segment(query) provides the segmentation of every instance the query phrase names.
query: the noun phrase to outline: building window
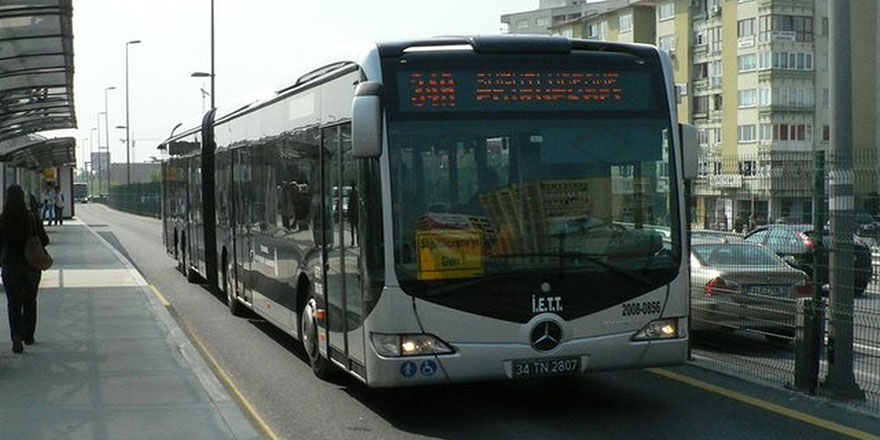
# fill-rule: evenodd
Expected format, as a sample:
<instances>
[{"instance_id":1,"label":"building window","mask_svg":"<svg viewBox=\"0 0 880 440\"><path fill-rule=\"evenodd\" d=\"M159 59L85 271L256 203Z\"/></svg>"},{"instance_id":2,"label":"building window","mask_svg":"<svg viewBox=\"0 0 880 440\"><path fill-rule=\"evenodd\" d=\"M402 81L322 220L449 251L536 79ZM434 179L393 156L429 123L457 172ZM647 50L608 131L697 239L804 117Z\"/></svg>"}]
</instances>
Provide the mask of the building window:
<instances>
[{"instance_id":1,"label":"building window","mask_svg":"<svg viewBox=\"0 0 880 440\"><path fill-rule=\"evenodd\" d=\"M698 63L694 65L694 71L693 78L695 81L704 79L708 78L709 74L709 63Z\"/></svg>"},{"instance_id":2,"label":"building window","mask_svg":"<svg viewBox=\"0 0 880 440\"><path fill-rule=\"evenodd\" d=\"M703 46L708 44L708 30L706 29L695 30L694 41L694 46Z\"/></svg>"},{"instance_id":3,"label":"building window","mask_svg":"<svg viewBox=\"0 0 880 440\"><path fill-rule=\"evenodd\" d=\"M791 141L808 142L812 140L812 126L807 124L774 124L772 130L773 140L780 141Z\"/></svg>"},{"instance_id":4,"label":"building window","mask_svg":"<svg viewBox=\"0 0 880 440\"><path fill-rule=\"evenodd\" d=\"M619 16L619 33L629 32L632 30L632 26L633 22L632 19L633 17L631 13L626 14Z\"/></svg>"},{"instance_id":5,"label":"building window","mask_svg":"<svg viewBox=\"0 0 880 440\"><path fill-rule=\"evenodd\" d=\"M760 124L760 141L763 143L769 143L773 138L773 124Z\"/></svg>"},{"instance_id":6,"label":"building window","mask_svg":"<svg viewBox=\"0 0 880 440\"><path fill-rule=\"evenodd\" d=\"M722 129L720 128L714 128L712 129L713 135L713 140L715 144L720 145L722 142Z\"/></svg>"},{"instance_id":7,"label":"building window","mask_svg":"<svg viewBox=\"0 0 880 440\"><path fill-rule=\"evenodd\" d=\"M755 161L752 160L748 161L739 161L739 171L742 176L754 176L756 171Z\"/></svg>"},{"instance_id":8,"label":"building window","mask_svg":"<svg viewBox=\"0 0 880 440\"><path fill-rule=\"evenodd\" d=\"M698 96L694 98L694 114L707 114L709 109L709 96Z\"/></svg>"},{"instance_id":9,"label":"building window","mask_svg":"<svg viewBox=\"0 0 880 440\"><path fill-rule=\"evenodd\" d=\"M813 17L807 16L773 15L772 24L773 35L774 39L787 40L801 42L813 42Z\"/></svg>"},{"instance_id":10,"label":"building window","mask_svg":"<svg viewBox=\"0 0 880 440\"><path fill-rule=\"evenodd\" d=\"M541 27L545 27L549 26L550 22L550 17L538 17L536 20L536 25Z\"/></svg>"},{"instance_id":11,"label":"building window","mask_svg":"<svg viewBox=\"0 0 880 440\"><path fill-rule=\"evenodd\" d=\"M603 21L598 24L598 39L602 41L606 41L607 39L608 34L607 29L608 28L607 21Z\"/></svg>"},{"instance_id":12,"label":"building window","mask_svg":"<svg viewBox=\"0 0 880 440\"><path fill-rule=\"evenodd\" d=\"M756 128L754 124L747 125L740 125L737 127L738 135L738 143L752 143L756 142L756 134L755 132Z\"/></svg>"},{"instance_id":13,"label":"building window","mask_svg":"<svg viewBox=\"0 0 880 440\"><path fill-rule=\"evenodd\" d=\"M674 53L675 48L676 40L674 35L665 35L667 36L662 36L658 38L658 48L669 53Z\"/></svg>"},{"instance_id":14,"label":"building window","mask_svg":"<svg viewBox=\"0 0 880 440\"><path fill-rule=\"evenodd\" d=\"M562 29L558 33L558 35L568 38L573 38L573 29L570 27Z\"/></svg>"},{"instance_id":15,"label":"building window","mask_svg":"<svg viewBox=\"0 0 880 440\"><path fill-rule=\"evenodd\" d=\"M715 61L712 61L711 66L710 72L711 78L711 87L721 87L722 83L722 77L723 73L722 68L722 63L719 59Z\"/></svg>"},{"instance_id":16,"label":"building window","mask_svg":"<svg viewBox=\"0 0 880 440\"><path fill-rule=\"evenodd\" d=\"M824 36L828 36L829 34L829 18L827 17L823 17L822 20L822 35Z\"/></svg>"},{"instance_id":17,"label":"building window","mask_svg":"<svg viewBox=\"0 0 880 440\"><path fill-rule=\"evenodd\" d=\"M708 145L708 141L709 137L708 136L707 129L700 129L699 128L698 133L699 144L704 146Z\"/></svg>"},{"instance_id":18,"label":"building window","mask_svg":"<svg viewBox=\"0 0 880 440\"><path fill-rule=\"evenodd\" d=\"M743 72L752 71L756 69L756 54L748 54L744 55L738 56L738 71Z\"/></svg>"},{"instance_id":19,"label":"building window","mask_svg":"<svg viewBox=\"0 0 880 440\"><path fill-rule=\"evenodd\" d=\"M713 108L714 111L718 112L722 111L723 105L723 98L721 94L717 94L713 95L714 99L712 100L714 101Z\"/></svg>"},{"instance_id":20,"label":"building window","mask_svg":"<svg viewBox=\"0 0 880 440\"><path fill-rule=\"evenodd\" d=\"M772 105L772 88L761 88L759 92L759 106L768 106Z\"/></svg>"},{"instance_id":21,"label":"building window","mask_svg":"<svg viewBox=\"0 0 880 440\"><path fill-rule=\"evenodd\" d=\"M830 141L830 126L828 125L824 125L823 128L823 132L822 139L825 143Z\"/></svg>"},{"instance_id":22,"label":"building window","mask_svg":"<svg viewBox=\"0 0 880 440\"><path fill-rule=\"evenodd\" d=\"M752 108L756 106L756 89L747 89L738 91L738 108Z\"/></svg>"},{"instance_id":23,"label":"building window","mask_svg":"<svg viewBox=\"0 0 880 440\"><path fill-rule=\"evenodd\" d=\"M773 53L768 51L758 52L758 69L761 70L772 69L772 61Z\"/></svg>"},{"instance_id":24,"label":"building window","mask_svg":"<svg viewBox=\"0 0 880 440\"><path fill-rule=\"evenodd\" d=\"M772 33L772 16L768 15L763 16L759 17L759 41L764 42L771 41Z\"/></svg>"},{"instance_id":25,"label":"building window","mask_svg":"<svg viewBox=\"0 0 880 440\"><path fill-rule=\"evenodd\" d=\"M516 21L516 25L517 29L525 29L529 27L529 24L528 20L522 19L524 20L518 20Z\"/></svg>"},{"instance_id":26,"label":"building window","mask_svg":"<svg viewBox=\"0 0 880 440\"><path fill-rule=\"evenodd\" d=\"M748 37L754 35L754 30L755 20L754 18L751 18L738 21L738 38Z\"/></svg>"},{"instance_id":27,"label":"building window","mask_svg":"<svg viewBox=\"0 0 880 440\"><path fill-rule=\"evenodd\" d=\"M773 52L773 68L777 69L790 70L812 71L814 66L813 63L813 54L808 52L801 53L797 52Z\"/></svg>"},{"instance_id":28,"label":"building window","mask_svg":"<svg viewBox=\"0 0 880 440\"><path fill-rule=\"evenodd\" d=\"M589 39L598 39L599 35L599 31L598 24L594 23L587 26L587 33L586 37Z\"/></svg>"},{"instance_id":29,"label":"building window","mask_svg":"<svg viewBox=\"0 0 880 440\"><path fill-rule=\"evenodd\" d=\"M719 25L719 27L715 27L710 30L711 44L711 48L713 53L720 53L722 50L722 29Z\"/></svg>"},{"instance_id":30,"label":"building window","mask_svg":"<svg viewBox=\"0 0 880 440\"><path fill-rule=\"evenodd\" d=\"M830 89L826 88L822 90L822 107L826 109L830 107L830 97L829 90Z\"/></svg>"},{"instance_id":31,"label":"building window","mask_svg":"<svg viewBox=\"0 0 880 440\"><path fill-rule=\"evenodd\" d=\"M666 2L668 3L661 4L658 9L658 20L662 21L674 18L675 13L674 6L674 2Z\"/></svg>"}]
</instances>

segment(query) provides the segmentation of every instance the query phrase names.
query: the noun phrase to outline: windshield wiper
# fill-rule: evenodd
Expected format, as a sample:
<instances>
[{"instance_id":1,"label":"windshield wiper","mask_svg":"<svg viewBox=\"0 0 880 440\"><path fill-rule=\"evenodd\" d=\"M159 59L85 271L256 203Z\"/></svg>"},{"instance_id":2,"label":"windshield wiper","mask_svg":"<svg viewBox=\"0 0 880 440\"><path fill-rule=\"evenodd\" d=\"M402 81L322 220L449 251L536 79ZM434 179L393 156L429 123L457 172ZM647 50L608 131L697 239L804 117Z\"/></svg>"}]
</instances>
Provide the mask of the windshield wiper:
<instances>
[{"instance_id":1,"label":"windshield wiper","mask_svg":"<svg viewBox=\"0 0 880 440\"><path fill-rule=\"evenodd\" d=\"M528 258L532 257L551 258L560 258L560 265L559 269L566 269L570 270L573 268L567 268L561 264L563 259L576 260L584 260L602 268L607 269L613 273L641 283L647 285L651 283L650 279L637 275L618 266L607 262L602 259L608 255L595 253L569 252L533 252L529 253L522 253L493 256L492 258L506 259L511 258ZM577 269L574 272L580 271L584 269Z\"/></svg>"}]
</instances>

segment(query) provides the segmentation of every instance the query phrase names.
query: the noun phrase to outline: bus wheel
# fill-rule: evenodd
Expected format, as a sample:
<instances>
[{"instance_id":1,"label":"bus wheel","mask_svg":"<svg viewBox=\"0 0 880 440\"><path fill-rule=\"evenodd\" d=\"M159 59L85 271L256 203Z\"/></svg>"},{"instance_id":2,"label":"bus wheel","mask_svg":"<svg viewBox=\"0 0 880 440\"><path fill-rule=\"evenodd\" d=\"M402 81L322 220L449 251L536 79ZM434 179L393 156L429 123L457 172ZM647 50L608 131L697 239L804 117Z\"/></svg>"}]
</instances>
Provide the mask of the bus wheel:
<instances>
[{"instance_id":1,"label":"bus wheel","mask_svg":"<svg viewBox=\"0 0 880 440\"><path fill-rule=\"evenodd\" d=\"M330 375L330 368L329 361L320 354L319 349L317 320L315 316L315 312L317 308L316 300L310 294L301 313L300 338L302 342L304 350L307 355L314 374L325 381Z\"/></svg>"},{"instance_id":2,"label":"bus wheel","mask_svg":"<svg viewBox=\"0 0 880 440\"><path fill-rule=\"evenodd\" d=\"M226 268L222 271L223 285L223 289L226 294L228 307L231 315L239 317L244 315L244 307L238 299L231 284L229 277L232 269L230 265L225 265Z\"/></svg>"},{"instance_id":3,"label":"bus wheel","mask_svg":"<svg viewBox=\"0 0 880 440\"><path fill-rule=\"evenodd\" d=\"M189 264L185 263L185 272L187 281L191 283L198 283L199 281L199 277L196 271L192 269L192 268Z\"/></svg>"}]
</instances>

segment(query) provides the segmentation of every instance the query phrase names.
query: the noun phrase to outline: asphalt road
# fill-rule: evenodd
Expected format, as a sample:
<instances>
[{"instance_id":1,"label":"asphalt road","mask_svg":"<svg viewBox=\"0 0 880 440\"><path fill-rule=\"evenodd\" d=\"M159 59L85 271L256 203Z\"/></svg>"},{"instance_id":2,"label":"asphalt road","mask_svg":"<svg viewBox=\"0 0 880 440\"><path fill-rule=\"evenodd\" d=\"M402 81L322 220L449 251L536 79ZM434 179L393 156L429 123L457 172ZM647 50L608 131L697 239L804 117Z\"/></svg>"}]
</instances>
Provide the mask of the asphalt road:
<instances>
[{"instance_id":1,"label":"asphalt road","mask_svg":"<svg viewBox=\"0 0 880 440\"><path fill-rule=\"evenodd\" d=\"M297 342L261 320L231 317L223 301L201 287L187 283L165 252L161 239L161 221L116 212L101 205L76 205L76 215L124 254L169 301L178 320L195 334L247 401L279 438L302 439L398 439L421 438L460 439L542 439L585 438L626 439L642 438L661 439L765 439L794 438L827 439L848 438L841 434L645 371L611 372L564 380L484 383L396 390L371 390L344 376L327 383L314 377ZM786 405L820 406L785 393L776 400ZM717 377L731 387L755 388L749 384L736 385L735 379ZM674 371L701 374L695 367L685 367Z\"/></svg>"}]
</instances>

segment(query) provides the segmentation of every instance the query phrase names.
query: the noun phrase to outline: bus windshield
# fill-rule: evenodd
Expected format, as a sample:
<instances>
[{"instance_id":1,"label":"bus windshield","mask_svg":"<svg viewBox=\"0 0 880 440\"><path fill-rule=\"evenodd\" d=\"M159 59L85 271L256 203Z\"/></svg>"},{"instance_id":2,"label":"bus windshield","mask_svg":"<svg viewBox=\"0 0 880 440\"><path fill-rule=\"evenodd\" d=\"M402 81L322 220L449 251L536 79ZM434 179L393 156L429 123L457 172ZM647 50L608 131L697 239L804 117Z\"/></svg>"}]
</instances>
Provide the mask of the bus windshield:
<instances>
[{"instance_id":1,"label":"bus windshield","mask_svg":"<svg viewBox=\"0 0 880 440\"><path fill-rule=\"evenodd\" d=\"M408 293L425 296L441 295L492 279L557 276L602 289L629 286L630 296L668 282L676 273L680 257L675 187L669 180L674 175L670 153L672 139L668 106L662 92L662 75L625 57L606 59L602 69L591 69L597 59L569 57L559 71L548 61L539 68L520 67L522 60L502 59L483 69L465 68L453 62L449 68L419 68L419 59L409 59L397 73L396 107L389 111L388 133L394 231L394 256L398 280Z\"/></svg>"}]
</instances>

